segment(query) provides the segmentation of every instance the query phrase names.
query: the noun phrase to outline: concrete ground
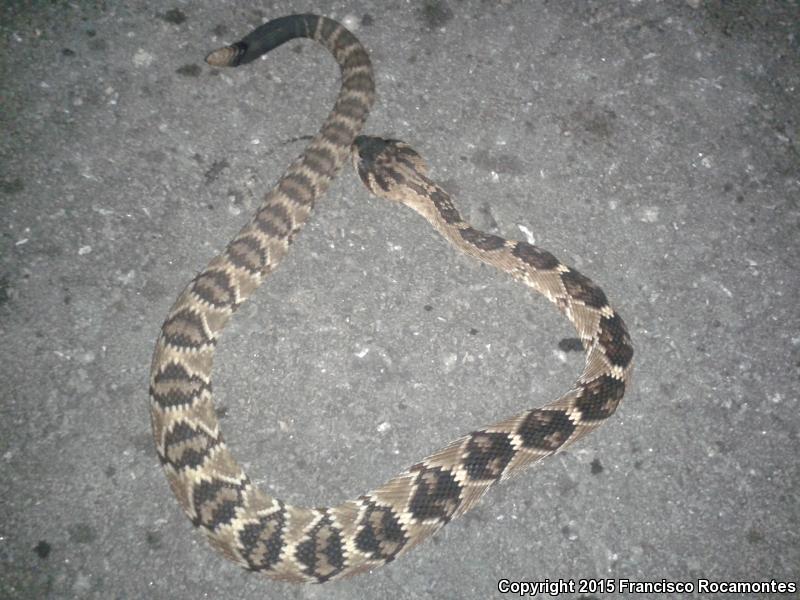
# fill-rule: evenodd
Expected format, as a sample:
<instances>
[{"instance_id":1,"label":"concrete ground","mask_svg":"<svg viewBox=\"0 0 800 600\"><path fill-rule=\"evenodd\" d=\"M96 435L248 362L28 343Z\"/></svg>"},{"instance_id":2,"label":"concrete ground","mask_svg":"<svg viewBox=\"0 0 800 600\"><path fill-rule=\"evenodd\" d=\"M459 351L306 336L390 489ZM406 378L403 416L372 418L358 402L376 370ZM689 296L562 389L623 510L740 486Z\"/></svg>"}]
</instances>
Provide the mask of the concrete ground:
<instances>
[{"instance_id":1,"label":"concrete ground","mask_svg":"<svg viewBox=\"0 0 800 600\"><path fill-rule=\"evenodd\" d=\"M0 598L499 598L498 580L770 581L787 582L800 578L798 227L800 220L798 3L794 1L439 1L109 2L2 2L0 86L0 349L0 501ZM319 587L272 583L222 560L190 526L169 490L151 443L147 391L149 359L161 323L178 292L225 244L325 117L338 88L334 61L308 41L293 42L247 68L217 72L202 62L206 52L274 16L311 10L346 20L371 52L380 96L366 129L412 142L475 226L509 238L532 239L600 283L629 325L636 350L635 382L614 419L586 440L490 493L478 508L405 557L367 576ZM348 170L337 179L280 269L235 317L218 349L215 386L225 436L255 482L290 502L312 505L336 503L371 488L463 433L553 399L568 388L583 364L568 323L547 303L504 276L455 253L412 211L370 198ZM577 590L557 597L666 597Z\"/></svg>"}]
</instances>

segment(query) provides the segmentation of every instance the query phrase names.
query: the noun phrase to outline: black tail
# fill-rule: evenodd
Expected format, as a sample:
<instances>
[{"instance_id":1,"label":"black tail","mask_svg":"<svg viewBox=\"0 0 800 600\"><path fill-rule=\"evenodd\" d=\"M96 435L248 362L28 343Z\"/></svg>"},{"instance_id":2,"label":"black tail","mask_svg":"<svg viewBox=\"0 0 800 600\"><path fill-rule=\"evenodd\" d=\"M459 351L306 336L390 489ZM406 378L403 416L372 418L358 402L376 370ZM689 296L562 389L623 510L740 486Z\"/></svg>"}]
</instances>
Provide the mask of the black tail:
<instances>
[{"instance_id":1,"label":"black tail","mask_svg":"<svg viewBox=\"0 0 800 600\"><path fill-rule=\"evenodd\" d=\"M252 62L264 54L295 38L312 36L320 17L308 14L286 16L272 20L255 29L240 41L212 52L206 57L206 62L213 66L230 66L234 67Z\"/></svg>"}]
</instances>

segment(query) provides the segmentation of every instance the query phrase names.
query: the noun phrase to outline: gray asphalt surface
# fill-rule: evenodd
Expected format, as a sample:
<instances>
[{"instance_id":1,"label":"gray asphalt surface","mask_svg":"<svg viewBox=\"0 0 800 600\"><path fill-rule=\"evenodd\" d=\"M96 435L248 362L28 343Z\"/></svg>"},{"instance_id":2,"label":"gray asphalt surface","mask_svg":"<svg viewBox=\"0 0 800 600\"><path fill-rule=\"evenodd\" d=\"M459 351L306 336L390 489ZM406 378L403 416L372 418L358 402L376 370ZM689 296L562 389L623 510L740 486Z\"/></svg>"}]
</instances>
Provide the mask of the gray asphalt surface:
<instances>
[{"instance_id":1,"label":"gray asphalt surface","mask_svg":"<svg viewBox=\"0 0 800 600\"><path fill-rule=\"evenodd\" d=\"M800 578L798 388L800 337L798 306L800 11L797 2L501 1L317 2L2 2L0 80L0 478L0 598L495 598L498 580L782 581ZM179 511L153 450L148 413L147 384L150 354L165 313L183 286L223 247L325 117L338 90L336 65L324 50L306 41L293 42L245 69L214 71L203 62L206 51L239 38L266 19L307 10L346 20L372 53L379 98L366 130L410 141L475 226L508 238L531 239L599 283L629 324L637 354L635 382L615 417L592 436L489 494L477 509L398 561L365 577L319 587L282 585L247 573L217 556ZM568 324L552 307L503 275L457 255L412 211L370 198L351 171L340 175L279 270L235 317L218 349L215 387L226 438L255 481L288 502L331 505L370 489L462 433L552 400L567 389L583 364ZM669 597L581 591L557 597Z\"/></svg>"}]
</instances>

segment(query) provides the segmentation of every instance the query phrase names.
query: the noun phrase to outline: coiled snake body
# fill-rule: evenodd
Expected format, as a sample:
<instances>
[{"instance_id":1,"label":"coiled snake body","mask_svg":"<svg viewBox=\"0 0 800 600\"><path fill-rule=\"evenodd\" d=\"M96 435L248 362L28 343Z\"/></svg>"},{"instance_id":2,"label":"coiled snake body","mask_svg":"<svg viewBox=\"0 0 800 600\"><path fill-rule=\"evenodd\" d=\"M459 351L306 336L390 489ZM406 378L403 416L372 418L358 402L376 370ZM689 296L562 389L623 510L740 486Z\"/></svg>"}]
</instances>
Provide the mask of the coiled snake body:
<instances>
[{"instance_id":1,"label":"coiled snake body","mask_svg":"<svg viewBox=\"0 0 800 600\"><path fill-rule=\"evenodd\" d=\"M512 241L476 230L461 218L447 193L428 177L422 158L403 142L358 135L373 101L374 87L369 57L357 38L335 21L312 15L293 15L265 23L236 44L212 52L206 60L213 66L239 66L296 37L309 37L328 47L342 69L341 90L331 113L306 149L267 194L253 218L179 296L162 327L154 353L150 375L151 421L157 450L172 490L190 519L223 555L249 569L276 579L297 582L323 582L368 571L393 560L472 507L494 483L572 443L607 420L620 402L631 374L633 351L626 327L599 287L546 251L522 241ZM220 432L212 400L211 377L213 355L218 338L232 314L279 264L292 240L337 172L351 156L361 178L372 193L405 203L426 218L454 247L515 277L550 299L574 325L586 350L586 365L575 386L558 400L461 437L369 493L332 508L307 508L288 505L256 488L233 457Z\"/></svg>"}]
</instances>

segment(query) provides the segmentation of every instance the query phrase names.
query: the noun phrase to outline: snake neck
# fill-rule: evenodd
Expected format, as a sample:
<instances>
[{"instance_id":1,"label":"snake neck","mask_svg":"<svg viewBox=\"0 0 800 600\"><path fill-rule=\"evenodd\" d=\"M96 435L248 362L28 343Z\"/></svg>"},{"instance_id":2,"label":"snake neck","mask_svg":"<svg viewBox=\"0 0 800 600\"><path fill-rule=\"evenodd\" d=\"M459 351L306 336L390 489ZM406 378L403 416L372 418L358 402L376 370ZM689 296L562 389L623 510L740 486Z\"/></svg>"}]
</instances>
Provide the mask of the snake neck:
<instances>
[{"instance_id":1,"label":"snake neck","mask_svg":"<svg viewBox=\"0 0 800 600\"><path fill-rule=\"evenodd\" d=\"M455 248L486 263L503 269L506 261L498 260L497 253L490 252L505 246L505 239L480 231L464 220L449 194L427 175L427 165L419 154L404 141L368 136L357 136L353 148L353 162L360 179L374 195L404 204L418 213L426 220Z\"/></svg>"}]
</instances>

